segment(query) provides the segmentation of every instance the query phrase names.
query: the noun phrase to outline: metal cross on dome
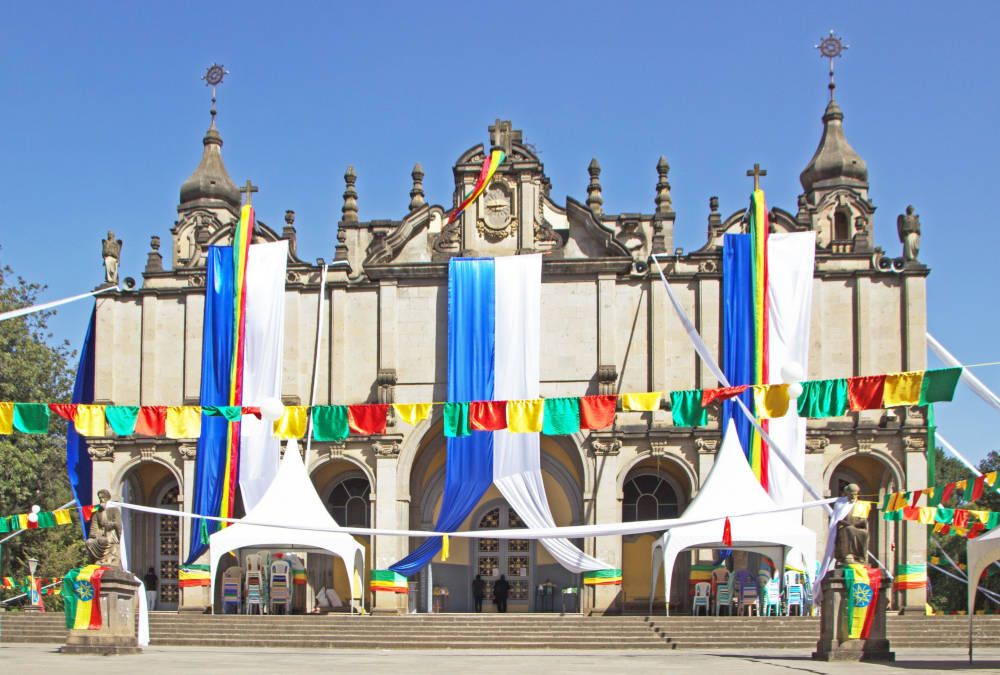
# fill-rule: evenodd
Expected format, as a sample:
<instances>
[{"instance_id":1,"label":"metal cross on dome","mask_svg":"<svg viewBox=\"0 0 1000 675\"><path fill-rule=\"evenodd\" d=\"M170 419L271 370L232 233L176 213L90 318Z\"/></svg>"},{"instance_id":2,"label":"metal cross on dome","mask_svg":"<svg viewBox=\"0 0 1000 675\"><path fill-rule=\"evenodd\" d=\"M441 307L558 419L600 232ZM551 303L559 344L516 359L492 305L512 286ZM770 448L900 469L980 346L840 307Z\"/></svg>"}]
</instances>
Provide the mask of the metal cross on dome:
<instances>
[{"instance_id":1,"label":"metal cross on dome","mask_svg":"<svg viewBox=\"0 0 1000 675\"><path fill-rule=\"evenodd\" d=\"M229 71L225 69L223 65L216 63L208 67L202 78L208 86L212 86L211 105L211 128L214 128L215 117L217 113L216 108L216 87L223 82L225 75L229 74Z\"/></svg>"},{"instance_id":2,"label":"metal cross on dome","mask_svg":"<svg viewBox=\"0 0 1000 675\"><path fill-rule=\"evenodd\" d=\"M830 91L830 96L832 101L835 87L834 74L834 59L842 56L843 51L850 47L843 43L843 39L839 36L831 29L828 35L821 39L820 43L814 46L819 50L821 58L826 58L829 62L829 82L828 87Z\"/></svg>"}]
</instances>

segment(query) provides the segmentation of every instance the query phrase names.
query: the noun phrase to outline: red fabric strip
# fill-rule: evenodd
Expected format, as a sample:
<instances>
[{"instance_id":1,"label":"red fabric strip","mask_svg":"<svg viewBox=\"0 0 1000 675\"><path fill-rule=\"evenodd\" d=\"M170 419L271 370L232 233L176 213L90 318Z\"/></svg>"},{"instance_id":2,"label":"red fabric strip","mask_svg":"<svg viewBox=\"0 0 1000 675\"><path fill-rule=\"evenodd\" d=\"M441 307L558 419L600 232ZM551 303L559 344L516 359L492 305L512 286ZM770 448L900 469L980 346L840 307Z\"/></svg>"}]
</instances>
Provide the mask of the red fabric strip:
<instances>
[{"instance_id":1,"label":"red fabric strip","mask_svg":"<svg viewBox=\"0 0 1000 675\"><path fill-rule=\"evenodd\" d=\"M579 399L580 417L580 429L600 429L612 426L614 421L617 399L617 395L599 395L597 396L584 396Z\"/></svg>"},{"instance_id":2,"label":"red fabric strip","mask_svg":"<svg viewBox=\"0 0 1000 675\"><path fill-rule=\"evenodd\" d=\"M982 475L975 479L972 488L971 495L965 501L975 501L982 497L984 490L985 476Z\"/></svg>"},{"instance_id":3,"label":"red fabric strip","mask_svg":"<svg viewBox=\"0 0 1000 675\"><path fill-rule=\"evenodd\" d=\"M243 406L241 412L245 415L253 415L258 419L262 419L262 416L260 408L256 406Z\"/></svg>"},{"instance_id":4,"label":"red fabric strip","mask_svg":"<svg viewBox=\"0 0 1000 675\"><path fill-rule=\"evenodd\" d=\"M474 401L469 403L469 424L471 430L488 431L504 430L507 426L506 413L506 401Z\"/></svg>"},{"instance_id":5,"label":"red fabric strip","mask_svg":"<svg viewBox=\"0 0 1000 675\"><path fill-rule=\"evenodd\" d=\"M908 520L915 521L919 520L919 507L911 506L906 506L902 509L904 520Z\"/></svg>"},{"instance_id":6,"label":"red fabric strip","mask_svg":"<svg viewBox=\"0 0 1000 675\"><path fill-rule=\"evenodd\" d=\"M357 435L380 435L386 432L388 404L360 404L348 406L348 421L350 433Z\"/></svg>"},{"instance_id":7,"label":"red fabric strip","mask_svg":"<svg viewBox=\"0 0 1000 675\"><path fill-rule=\"evenodd\" d=\"M943 505L951 496L955 488L955 483L949 483L944 486L942 491L939 503Z\"/></svg>"},{"instance_id":8,"label":"red fabric strip","mask_svg":"<svg viewBox=\"0 0 1000 675\"><path fill-rule=\"evenodd\" d=\"M706 407L715 401L724 401L739 395L747 389L749 385L739 385L730 387L702 390L702 408Z\"/></svg>"},{"instance_id":9,"label":"red fabric strip","mask_svg":"<svg viewBox=\"0 0 1000 675\"><path fill-rule=\"evenodd\" d=\"M885 380L885 375L869 376L848 378L848 394L850 411L857 411L869 409L878 409L883 407L883 395Z\"/></svg>"},{"instance_id":10,"label":"red fabric strip","mask_svg":"<svg viewBox=\"0 0 1000 675\"><path fill-rule=\"evenodd\" d=\"M85 521L89 522L91 519L93 511L95 507L92 505L85 505L80 507L82 516Z\"/></svg>"},{"instance_id":11,"label":"red fabric strip","mask_svg":"<svg viewBox=\"0 0 1000 675\"><path fill-rule=\"evenodd\" d=\"M968 531L967 538L970 539L976 538L978 536L985 530L985 525L980 522L976 522Z\"/></svg>"},{"instance_id":12,"label":"red fabric strip","mask_svg":"<svg viewBox=\"0 0 1000 675\"><path fill-rule=\"evenodd\" d=\"M153 436L163 436L165 433L165 423L167 410L167 406L142 406L139 411L134 430L134 434L138 435Z\"/></svg>"},{"instance_id":13,"label":"red fabric strip","mask_svg":"<svg viewBox=\"0 0 1000 675\"><path fill-rule=\"evenodd\" d=\"M101 567L93 572L90 582L93 587L94 593L93 599L91 605L91 610L89 628L91 630L99 629L102 625L102 621L100 595L100 585L101 577L108 567Z\"/></svg>"},{"instance_id":14,"label":"red fabric strip","mask_svg":"<svg viewBox=\"0 0 1000 675\"><path fill-rule=\"evenodd\" d=\"M916 507L919 500L924 491L920 490L917 490L913 492L911 503L911 506Z\"/></svg>"},{"instance_id":15,"label":"red fabric strip","mask_svg":"<svg viewBox=\"0 0 1000 675\"><path fill-rule=\"evenodd\" d=\"M77 407L77 404L56 404L50 403L49 408L51 411L66 420L71 421L74 419Z\"/></svg>"},{"instance_id":16,"label":"red fabric strip","mask_svg":"<svg viewBox=\"0 0 1000 675\"><path fill-rule=\"evenodd\" d=\"M733 542L731 530L731 525L729 517L726 517L724 524L724 526L722 538L722 542L725 546L730 547L732 546Z\"/></svg>"}]
</instances>

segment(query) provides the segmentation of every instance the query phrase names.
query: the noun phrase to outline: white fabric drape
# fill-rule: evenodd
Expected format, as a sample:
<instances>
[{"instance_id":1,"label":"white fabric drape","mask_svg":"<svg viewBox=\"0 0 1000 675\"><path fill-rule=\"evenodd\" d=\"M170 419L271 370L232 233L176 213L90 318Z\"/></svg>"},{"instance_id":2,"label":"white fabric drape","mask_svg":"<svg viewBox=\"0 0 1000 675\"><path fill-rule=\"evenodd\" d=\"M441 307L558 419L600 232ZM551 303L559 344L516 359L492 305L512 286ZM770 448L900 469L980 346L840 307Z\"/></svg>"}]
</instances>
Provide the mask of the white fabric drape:
<instances>
[{"instance_id":1,"label":"white fabric drape","mask_svg":"<svg viewBox=\"0 0 1000 675\"><path fill-rule=\"evenodd\" d=\"M138 596L138 615L137 638L138 645L144 647L150 645L149 616L149 611L145 585L141 577L131 572L128 559L128 544L131 532L131 514L122 514L128 518L123 517L122 526L122 538L119 545L122 570L133 574L139 585L137 592ZM128 483L124 482L122 490L124 499L129 492Z\"/></svg>"},{"instance_id":2,"label":"white fabric drape","mask_svg":"<svg viewBox=\"0 0 1000 675\"><path fill-rule=\"evenodd\" d=\"M257 404L269 398L280 398L281 392L285 302L285 281L288 250L288 242L284 240L278 242L250 245L247 266L243 400ZM243 501L248 512L257 504L266 491L278 470L280 455L279 440L273 437L270 422L247 415L242 418L239 478Z\"/></svg>"},{"instance_id":3,"label":"white fabric drape","mask_svg":"<svg viewBox=\"0 0 1000 675\"><path fill-rule=\"evenodd\" d=\"M498 400L534 399L539 397L541 254L496 258L495 263L495 283L496 293L494 398ZM504 430L494 432L493 480L499 491L529 528L550 528L556 526L549 505L541 474L540 459L540 441L538 433L512 433ZM604 569L610 566L585 554L566 538L540 540L556 561L574 573Z\"/></svg>"},{"instance_id":4,"label":"white fabric drape","mask_svg":"<svg viewBox=\"0 0 1000 675\"><path fill-rule=\"evenodd\" d=\"M770 383L781 383L781 369L791 363L798 363L806 374L808 368L815 248L815 232L771 234L768 239L768 264L769 334L768 351ZM769 423L769 434L786 453L787 458L800 474L804 474L806 429L806 421L799 417L794 400L785 416L771 419ZM780 462L771 461L769 465L769 494L777 505L801 503L804 489L793 473ZM791 511L786 517L801 518L800 514Z\"/></svg>"}]
</instances>

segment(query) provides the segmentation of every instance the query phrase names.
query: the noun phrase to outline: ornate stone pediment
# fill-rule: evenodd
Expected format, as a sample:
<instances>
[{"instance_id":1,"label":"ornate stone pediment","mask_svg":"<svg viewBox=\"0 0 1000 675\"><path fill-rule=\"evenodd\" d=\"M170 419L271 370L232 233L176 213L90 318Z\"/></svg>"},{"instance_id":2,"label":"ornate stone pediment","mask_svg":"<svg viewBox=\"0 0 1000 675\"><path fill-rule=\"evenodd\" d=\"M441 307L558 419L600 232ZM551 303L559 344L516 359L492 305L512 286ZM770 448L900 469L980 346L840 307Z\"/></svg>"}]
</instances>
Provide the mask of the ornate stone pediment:
<instances>
[{"instance_id":1,"label":"ornate stone pediment","mask_svg":"<svg viewBox=\"0 0 1000 675\"><path fill-rule=\"evenodd\" d=\"M494 180L480 198L482 205L482 217L477 219L476 228L479 236L491 243L495 243L514 235L518 227L518 220L514 213L517 190L516 184L510 180L502 177Z\"/></svg>"}]
</instances>

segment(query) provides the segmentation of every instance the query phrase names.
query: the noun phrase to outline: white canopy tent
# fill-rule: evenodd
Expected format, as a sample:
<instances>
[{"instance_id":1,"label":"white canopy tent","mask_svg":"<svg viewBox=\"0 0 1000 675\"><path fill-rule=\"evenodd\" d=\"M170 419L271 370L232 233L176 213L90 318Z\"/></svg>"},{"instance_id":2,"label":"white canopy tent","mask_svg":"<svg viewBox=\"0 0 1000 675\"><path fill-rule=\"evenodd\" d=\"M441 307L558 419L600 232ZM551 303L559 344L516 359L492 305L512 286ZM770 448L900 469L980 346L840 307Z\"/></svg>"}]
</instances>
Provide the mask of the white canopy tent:
<instances>
[{"instance_id":1,"label":"white canopy tent","mask_svg":"<svg viewBox=\"0 0 1000 675\"><path fill-rule=\"evenodd\" d=\"M980 577L985 569L996 560L1000 559L1000 529L994 529L974 539L968 540L967 547L968 596L969 634L969 640L970 660L972 655L972 625L975 612L975 600Z\"/></svg>"},{"instance_id":2,"label":"white canopy tent","mask_svg":"<svg viewBox=\"0 0 1000 675\"><path fill-rule=\"evenodd\" d=\"M726 516L734 512L764 511L778 508L756 478L743 452L734 424L730 421L714 464L703 486L683 514L684 518L718 518L704 523L674 527L669 530L653 545L651 597L655 593L659 572L662 565L665 598L668 615L672 573L677 556L683 551L692 548L731 548L761 553L771 558L781 570L790 550L795 549L803 556L807 571L815 568L816 534L799 522L800 512L762 514L730 518L732 546L724 546L721 541Z\"/></svg>"},{"instance_id":3,"label":"white canopy tent","mask_svg":"<svg viewBox=\"0 0 1000 675\"><path fill-rule=\"evenodd\" d=\"M227 553L246 548L271 548L301 551L316 551L331 554L343 560L350 579L352 601L363 596L364 548L348 533L292 528L285 529L237 522L210 535L210 569L213 599L215 595L215 580L220 559ZM274 478L266 492L257 504L246 516L247 520L268 523L285 522L306 528L326 529L339 527L324 506L309 478L295 441L290 441Z\"/></svg>"}]
</instances>

